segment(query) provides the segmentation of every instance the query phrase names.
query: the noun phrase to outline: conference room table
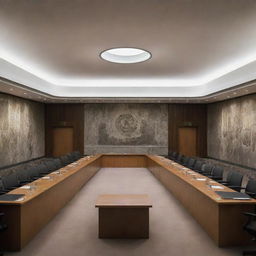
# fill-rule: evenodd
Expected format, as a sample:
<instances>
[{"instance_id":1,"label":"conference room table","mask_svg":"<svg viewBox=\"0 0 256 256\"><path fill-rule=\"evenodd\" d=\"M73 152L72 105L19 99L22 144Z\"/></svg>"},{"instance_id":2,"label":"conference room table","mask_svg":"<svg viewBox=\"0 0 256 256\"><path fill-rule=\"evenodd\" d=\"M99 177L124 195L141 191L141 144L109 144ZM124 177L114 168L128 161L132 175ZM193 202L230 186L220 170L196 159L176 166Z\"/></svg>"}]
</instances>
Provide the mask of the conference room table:
<instances>
[{"instance_id":1,"label":"conference room table","mask_svg":"<svg viewBox=\"0 0 256 256\"><path fill-rule=\"evenodd\" d=\"M195 219L218 246L235 246L249 244L251 238L242 228L247 219L242 213L248 211L254 211L256 200L228 200L220 198L209 185L212 184L218 184L209 179L205 180L204 176L194 172L172 161L160 156L152 155L116 154L100 154L98 155L85 157L61 169L51 173L48 178L41 178L27 184L31 189L25 189L21 187L11 191L10 194L24 194L21 201L0 201L0 212L5 212L5 218L8 228L5 232L0 233L0 243L4 250L9 251L15 251L20 250L64 207L72 198L100 169L105 167L110 168L122 167L139 168L146 168L171 192L170 196L176 197L184 207ZM222 187L222 191L234 191L219 184ZM171 216L166 215L166 219L171 218ZM170 240L172 233L170 229Z\"/></svg>"}]
</instances>

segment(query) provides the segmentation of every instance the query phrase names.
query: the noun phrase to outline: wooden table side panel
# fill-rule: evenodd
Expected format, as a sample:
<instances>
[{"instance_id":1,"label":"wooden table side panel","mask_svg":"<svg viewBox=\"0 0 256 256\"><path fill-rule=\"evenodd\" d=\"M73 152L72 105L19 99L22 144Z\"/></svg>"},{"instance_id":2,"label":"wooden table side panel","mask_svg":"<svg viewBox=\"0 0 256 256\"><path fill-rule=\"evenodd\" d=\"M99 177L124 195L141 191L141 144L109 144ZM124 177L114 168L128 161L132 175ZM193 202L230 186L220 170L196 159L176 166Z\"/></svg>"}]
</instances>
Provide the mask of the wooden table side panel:
<instances>
[{"instance_id":1,"label":"wooden table side panel","mask_svg":"<svg viewBox=\"0 0 256 256\"><path fill-rule=\"evenodd\" d=\"M251 241L252 237L247 232L242 229L244 225L248 219L249 218L245 216L244 217L243 212L254 212L255 207L253 206L255 205L247 204L236 204L228 205L222 204L224 205L219 205L219 219L220 217L219 223L220 237L219 246L242 245L249 245L247 244L253 241Z\"/></svg>"},{"instance_id":2,"label":"wooden table side panel","mask_svg":"<svg viewBox=\"0 0 256 256\"><path fill-rule=\"evenodd\" d=\"M20 205L2 205L4 204L0 205L0 212L3 212L5 215L3 219L4 222L8 225L8 229L3 232L0 232L0 251L4 249L4 250L8 251L13 250L20 250L21 246L20 231L20 224L21 220L20 215Z\"/></svg>"},{"instance_id":3,"label":"wooden table side panel","mask_svg":"<svg viewBox=\"0 0 256 256\"><path fill-rule=\"evenodd\" d=\"M37 197L22 205L21 216L21 248L23 248L44 226L63 208L84 185L100 168L100 164L99 160L94 160L96 161L84 167L80 170L61 182L57 184Z\"/></svg>"},{"instance_id":4,"label":"wooden table side panel","mask_svg":"<svg viewBox=\"0 0 256 256\"><path fill-rule=\"evenodd\" d=\"M115 207L113 208L99 208L99 238L147 238L149 237L149 208L125 208L127 209Z\"/></svg>"},{"instance_id":5,"label":"wooden table side panel","mask_svg":"<svg viewBox=\"0 0 256 256\"><path fill-rule=\"evenodd\" d=\"M192 186L169 171L162 167L156 164L153 160L149 159L148 168L152 169L158 169L158 174L159 180L182 204L188 211L204 229L213 240L218 244L219 242L219 217L218 206L215 202L208 198L197 190Z\"/></svg>"},{"instance_id":6,"label":"wooden table side panel","mask_svg":"<svg viewBox=\"0 0 256 256\"><path fill-rule=\"evenodd\" d=\"M147 157L143 155L103 155L101 158L101 167L103 168L116 167L120 167L135 168L133 167L141 168L139 167L144 168L146 167L146 163Z\"/></svg>"}]
</instances>

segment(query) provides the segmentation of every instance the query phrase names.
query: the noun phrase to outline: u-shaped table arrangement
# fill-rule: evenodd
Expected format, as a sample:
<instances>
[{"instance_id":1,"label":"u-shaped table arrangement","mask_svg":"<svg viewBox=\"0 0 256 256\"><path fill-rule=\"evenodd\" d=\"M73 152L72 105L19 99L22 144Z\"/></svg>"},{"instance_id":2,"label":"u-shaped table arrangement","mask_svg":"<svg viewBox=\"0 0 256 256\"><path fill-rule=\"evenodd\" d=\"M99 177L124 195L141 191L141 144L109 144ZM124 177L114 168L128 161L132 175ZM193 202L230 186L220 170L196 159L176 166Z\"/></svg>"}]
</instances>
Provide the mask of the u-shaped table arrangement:
<instances>
[{"instance_id":1,"label":"u-shaped table arrangement","mask_svg":"<svg viewBox=\"0 0 256 256\"><path fill-rule=\"evenodd\" d=\"M27 190L21 187L11 191L9 194L24 194L22 200L18 201L0 201L0 212L5 212L5 220L8 225L8 229L0 234L0 239L4 250L9 251L14 251L21 250L73 197L87 182L92 177L102 168L107 167L126 167L135 168L141 167L146 168L175 196L202 227L218 246L235 246L248 244L250 241L250 237L242 228L247 219L242 213L248 211L253 211L256 204L256 200L229 200L220 198L207 184L200 179L201 175L185 169L184 167L162 157L154 155L107 154L103 154L93 156L85 157L61 169L50 174L48 179L41 178L29 184L32 189ZM223 186L221 191L232 191L231 189ZM195 179L195 175L199 178Z\"/></svg>"}]
</instances>

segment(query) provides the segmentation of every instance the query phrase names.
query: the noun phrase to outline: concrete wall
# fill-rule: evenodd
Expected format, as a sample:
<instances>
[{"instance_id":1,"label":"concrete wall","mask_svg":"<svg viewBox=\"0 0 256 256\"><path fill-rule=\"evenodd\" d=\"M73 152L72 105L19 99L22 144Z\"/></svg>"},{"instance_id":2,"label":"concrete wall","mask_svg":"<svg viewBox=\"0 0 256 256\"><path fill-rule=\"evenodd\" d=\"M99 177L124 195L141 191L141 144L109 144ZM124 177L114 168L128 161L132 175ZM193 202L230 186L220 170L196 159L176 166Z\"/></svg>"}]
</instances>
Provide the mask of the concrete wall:
<instances>
[{"instance_id":1,"label":"concrete wall","mask_svg":"<svg viewBox=\"0 0 256 256\"><path fill-rule=\"evenodd\" d=\"M254 94L236 99L208 105L208 156L215 158L250 167L256 168L256 95Z\"/></svg>"},{"instance_id":2,"label":"concrete wall","mask_svg":"<svg viewBox=\"0 0 256 256\"><path fill-rule=\"evenodd\" d=\"M84 154L107 153L115 152L118 153L144 153L161 154L163 155L168 153L168 109L167 104L85 104L85 123L84 134L85 138L84 149Z\"/></svg>"},{"instance_id":3,"label":"concrete wall","mask_svg":"<svg viewBox=\"0 0 256 256\"><path fill-rule=\"evenodd\" d=\"M0 167L17 163L44 156L45 149L44 126L44 105L42 104L26 100L16 97L4 94L0 94Z\"/></svg>"}]
</instances>

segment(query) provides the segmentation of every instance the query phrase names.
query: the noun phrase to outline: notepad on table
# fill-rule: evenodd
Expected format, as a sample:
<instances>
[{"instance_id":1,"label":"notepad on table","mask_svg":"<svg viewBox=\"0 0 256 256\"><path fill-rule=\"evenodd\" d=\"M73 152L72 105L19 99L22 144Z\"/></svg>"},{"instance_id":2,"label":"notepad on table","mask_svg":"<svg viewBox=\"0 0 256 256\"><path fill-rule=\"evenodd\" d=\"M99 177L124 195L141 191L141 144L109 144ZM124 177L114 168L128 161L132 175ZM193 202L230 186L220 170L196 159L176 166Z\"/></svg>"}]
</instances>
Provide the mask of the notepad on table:
<instances>
[{"instance_id":1,"label":"notepad on table","mask_svg":"<svg viewBox=\"0 0 256 256\"><path fill-rule=\"evenodd\" d=\"M47 180L51 179L51 177L49 176L45 176L43 177L42 178L42 179Z\"/></svg>"},{"instance_id":2,"label":"notepad on table","mask_svg":"<svg viewBox=\"0 0 256 256\"><path fill-rule=\"evenodd\" d=\"M0 195L0 201L18 201L22 199L23 200L22 198L24 198L25 194L3 194L5 195Z\"/></svg>"},{"instance_id":3,"label":"notepad on table","mask_svg":"<svg viewBox=\"0 0 256 256\"><path fill-rule=\"evenodd\" d=\"M248 200L252 199L251 197L244 193L236 192L231 192L219 191L215 191L215 193L219 195L223 199L227 199L242 200Z\"/></svg>"},{"instance_id":4,"label":"notepad on table","mask_svg":"<svg viewBox=\"0 0 256 256\"><path fill-rule=\"evenodd\" d=\"M25 185L19 188L23 189L27 189L27 190L31 189L31 186L27 185Z\"/></svg>"},{"instance_id":5,"label":"notepad on table","mask_svg":"<svg viewBox=\"0 0 256 256\"><path fill-rule=\"evenodd\" d=\"M196 178L196 180L201 181L206 181L206 178Z\"/></svg>"},{"instance_id":6,"label":"notepad on table","mask_svg":"<svg viewBox=\"0 0 256 256\"><path fill-rule=\"evenodd\" d=\"M223 189L225 188L219 185L210 185L211 188L216 189Z\"/></svg>"}]
</instances>

